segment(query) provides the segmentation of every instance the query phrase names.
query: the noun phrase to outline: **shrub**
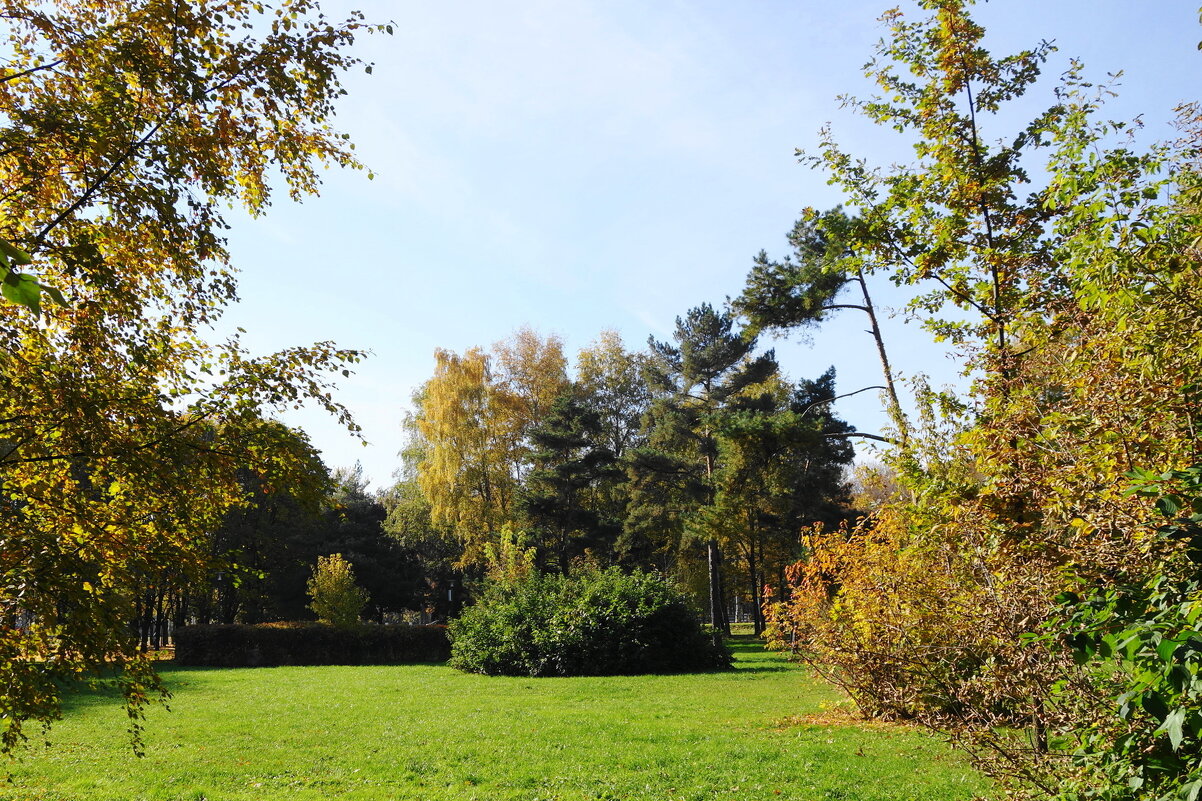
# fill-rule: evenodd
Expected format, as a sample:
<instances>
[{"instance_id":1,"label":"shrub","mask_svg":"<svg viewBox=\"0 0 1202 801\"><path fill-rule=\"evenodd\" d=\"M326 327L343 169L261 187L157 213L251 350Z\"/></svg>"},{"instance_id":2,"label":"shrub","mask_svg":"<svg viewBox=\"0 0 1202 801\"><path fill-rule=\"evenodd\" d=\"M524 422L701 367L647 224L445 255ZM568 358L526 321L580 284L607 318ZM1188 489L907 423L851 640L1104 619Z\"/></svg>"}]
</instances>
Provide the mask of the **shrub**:
<instances>
[{"instance_id":1,"label":"shrub","mask_svg":"<svg viewBox=\"0 0 1202 801\"><path fill-rule=\"evenodd\" d=\"M590 570L567 577L538 573L490 583L479 601L449 626L452 643L451 665L465 671L496 675L548 676L615 675L682 672L725 668L731 665L731 655L705 632L687 598L658 575L637 572L627 574L614 567L608 570Z\"/></svg>"},{"instance_id":2,"label":"shrub","mask_svg":"<svg viewBox=\"0 0 1202 801\"><path fill-rule=\"evenodd\" d=\"M358 625L362 611L368 600L368 594L356 584L352 567L339 553L319 558L306 587L313 600L309 607L321 621L337 627L346 628Z\"/></svg>"},{"instance_id":3,"label":"shrub","mask_svg":"<svg viewBox=\"0 0 1202 801\"><path fill-rule=\"evenodd\" d=\"M445 626L365 625L349 629L308 622L247 625L201 625L180 627L174 634L176 664L192 666L243 667L306 665L404 664L445 661L451 652Z\"/></svg>"}]
</instances>

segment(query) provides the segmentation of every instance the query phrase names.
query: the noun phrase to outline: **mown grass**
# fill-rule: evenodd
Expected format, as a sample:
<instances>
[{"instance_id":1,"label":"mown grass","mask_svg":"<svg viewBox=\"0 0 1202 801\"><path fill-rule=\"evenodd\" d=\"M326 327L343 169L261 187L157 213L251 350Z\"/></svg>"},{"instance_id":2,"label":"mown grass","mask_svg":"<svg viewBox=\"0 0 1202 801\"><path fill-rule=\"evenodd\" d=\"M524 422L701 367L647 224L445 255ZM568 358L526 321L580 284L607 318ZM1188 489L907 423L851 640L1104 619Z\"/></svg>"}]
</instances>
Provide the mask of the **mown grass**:
<instances>
[{"instance_id":1,"label":"mown grass","mask_svg":"<svg viewBox=\"0 0 1202 801\"><path fill-rule=\"evenodd\" d=\"M163 668L174 697L168 710L152 709L147 723L145 758L132 757L118 699L100 693L73 697L65 719L51 730L52 746L35 745L10 767L10 784L0 786L0 798L48 801L154 800L206 801L342 799L519 799L529 801L581 799L734 800L767 799L971 799L986 785L938 741L901 727L809 724L806 719L841 702L835 691L747 639L740 640L736 671L693 675L556 679L493 678L462 674L442 666L215 669Z\"/></svg>"}]
</instances>

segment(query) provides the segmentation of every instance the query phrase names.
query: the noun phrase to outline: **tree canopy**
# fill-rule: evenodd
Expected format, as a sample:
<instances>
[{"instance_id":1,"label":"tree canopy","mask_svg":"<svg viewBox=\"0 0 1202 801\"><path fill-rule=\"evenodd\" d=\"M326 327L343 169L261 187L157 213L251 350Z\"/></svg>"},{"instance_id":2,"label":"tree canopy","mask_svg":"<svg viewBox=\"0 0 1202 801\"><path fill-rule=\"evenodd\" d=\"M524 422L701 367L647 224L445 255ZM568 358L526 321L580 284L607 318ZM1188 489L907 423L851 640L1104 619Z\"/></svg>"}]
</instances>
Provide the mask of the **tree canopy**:
<instances>
[{"instance_id":1,"label":"tree canopy","mask_svg":"<svg viewBox=\"0 0 1202 801\"><path fill-rule=\"evenodd\" d=\"M250 469L268 485L288 484L305 465L261 420L271 410L314 400L355 431L349 413L330 396L330 373L346 372L361 354L326 342L263 356L250 355L236 337L218 346L205 343L204 330L236 296L235 271L225 247L223 209L232 202L260 214L271 202L273 176L279 175L294 198L316 190L322 164L356 166L349 143L329 126L344 71L360 63L344 51L368 27L357 14L345 22L329 22L311 0L198 2L174 0L66 0L57 3L9 2L0 27L6 53L0 84L0 237L31 257L11 261L63 293L66 306L0 304L0 372L8 389L0 399L0 485L5 498L0 553L0 661L15 666L0 698L5 750L20 742L24 721L54 719L62 684L118 667L117 681L134 713L155 685L149 665L133 651L129 630L136 588L164 569L199 572L206 566L205 538L245 496L237 470Z\"/></svg>"},{"instance_id":2,"label":"tree canopy","mask_svg":"<svg viewBox=\"0 0 1202 801\"><path fill-rule=\"evenodd\" d=\"M885 16L890 31L868 68L880 95L851 104L871 119L911 138L914 161L879 169L843 149L828 130L810 163L827 171L858 222L841 242L866 268L912 290L910 308L936 337L952 343L975 382L961 399L918 387L919 414L908 445L889 455L895 489L854 532L809 532L806 559L792 566L793 594L772 612L774 635L847 689L865 713L919 720L965 747L1011 798L1191 798L1201 793L1197 674L1199 437L1196 424L1199 326L1199 113L1195 104L1179 108L1179 139L1139 150L1127 135L1131 124L1100 120L1101 102L1110 88L1089 84L1079 63L1062 73L1043 111L1005 136L997 129L1013 117L1010 104L1032 91L1052 49L1046 42L1008 56L991 55L967 2L928 0L914 20L895 10Z\"/></svg>"}]
</instances>

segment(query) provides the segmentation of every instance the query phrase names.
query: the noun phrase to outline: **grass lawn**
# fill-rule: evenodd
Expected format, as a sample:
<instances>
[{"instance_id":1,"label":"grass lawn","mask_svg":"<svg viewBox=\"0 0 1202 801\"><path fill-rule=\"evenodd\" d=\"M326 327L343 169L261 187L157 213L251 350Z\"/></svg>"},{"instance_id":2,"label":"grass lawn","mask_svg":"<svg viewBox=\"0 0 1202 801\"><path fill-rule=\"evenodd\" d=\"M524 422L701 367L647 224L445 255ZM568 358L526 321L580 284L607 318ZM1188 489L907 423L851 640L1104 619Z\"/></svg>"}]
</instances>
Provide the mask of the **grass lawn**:
<instances>
[{"instance_id":1,"label":"grass lawn","mask_svg":"<svg viewBox=\"0 0 1202 801\"><path fill-rule=\"evenodd\" d=\"M51 734L52 746L33 745L10 769L10 784L0 784L0 798L69 801L176 799L184 801L351 799L520 799L524 801L559 799L751 800L756 799L971 799L987 786L940 742L908 728L843 724L828 711L841 703L836 692L747 638L739 638L737 671L696 675L552 679L493 678L462 674L442 666L205 669L163 668L174 696L169 709L152 708L146 727L146 757L131 755L119 700L103 694L77 695ZM807 722L808 715L837 719L832 726Z\"/></svg>"}]
</instances>

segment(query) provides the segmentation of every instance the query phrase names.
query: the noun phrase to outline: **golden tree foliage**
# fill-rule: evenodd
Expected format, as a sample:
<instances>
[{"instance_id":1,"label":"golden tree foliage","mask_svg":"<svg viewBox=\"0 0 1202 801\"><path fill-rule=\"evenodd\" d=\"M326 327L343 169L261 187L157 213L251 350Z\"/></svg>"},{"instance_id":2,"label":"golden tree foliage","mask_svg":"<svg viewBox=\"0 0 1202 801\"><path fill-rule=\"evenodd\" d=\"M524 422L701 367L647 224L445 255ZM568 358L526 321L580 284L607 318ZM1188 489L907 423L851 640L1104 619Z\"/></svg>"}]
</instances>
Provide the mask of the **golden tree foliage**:
<instances>
[{"instance_id":1,"label":"golden tree foliage","mask_svg":"<svg viewBox=\"0 0 1202 801\"><path fill-rule=\"evenodd\" d=\"M431 507L432 522L451 527L464 547L461 565L482 565L486 557L485 546L495 541L504 523L515 522L515 495L528 465L530 448L526 435L568 385L561 340L554 336L543 339L529 328L521 328L511 339L495 344L492 356L475 347L461 355L442 349L435 351L435 373L419 393L415 422L425 446L417 467L417 480Z\"/></svg>"},{"instance_id":2,"label":"golden tree foliage","mask_svg":"<svg viewBox=\"0 0 1202 801\"><path fill-rule=\"evenodd\" d=\"M546 415L555 401L568 388L567 361L563 351L563 342L557 335L550 335L544 339L528 326L523 326L507 339L494 343L492 351L496 369L496 395L499 401L506 406L507 417L516 439L523 439L531 428L539 423Z\"/></svg>"},{"instance_id":3,"label":"golden tree foliage","mask_svg":"<svg viewBox=\"0 0 1202 801\"><path fill-rule=\"evenodd\" d=\"M922 2L932 16L915 22L890 14L891 36L871 68L886 97L857 105L871 117L917 135L917 163L886 173L872 171L828 142L821 161L852 199L863 224L851 246L900 283L930 287L914 304L936 333L961 343L968 370L979 376L969 401L970 418L957 436L920 434L894 460L900 491L856 531L811 534L810 557L793 569L794 592L771 610L775 641L813 662L847 688L868 713L910 717L954 737L1016 796L1078 798L1075 787L1089 788L1085 761L1068 758L1076 747L1132 731L1147 711L1118 726L1114 700L1120 671L1077 666L1062 638L1035 636L1058 619L1057 595L1065 590L1142 583L1167 571L1175 546L1157 537L1145 499L1129 494L1131 470L1182 468L1199 462L1198 378L1202 370L1202 273L1197 202L1199 134L1195 110L1184 109L1182 140L1137 154L1122 137L1124 125L1095 122L1099 91L1082 80L1077 66L1063 76L1054 104L1014 138L989 146L978 127L1035 81L1047 48L995 60L981 45L982 30L968 16L967 2ZM1045 153L1046 186L1031 187L1031 155ZM946 305L976 312L967 322L934 319ZM1156 798L1133 785L1112 797ZM928 421L949 419L928 405Z\"/></svg>"},{"instance_id":4,"label":"golden tree foliage","mask_svg":"<svg viewBox=\"0 0 1202 801\"><path fill-rule=\"evenodd\" d=\"M369 599L368 593L356 583L352 565L342 557L341 552L325 556L320 556L307 583L307 590L311 600L309 607L318 617L319 621L341 628L352 628L360 623L362 611Z\"/></svg>"},{"instance_id":5,"label":"golden tree foliage","mask_svg":"<svg viewBox=\"0 0 1202 801\"><path fill-rule=\"evenodd\" d=\"M320 164L355 165L346 141L328 126L342 71L359 63L341 51L366 27L359 17L337 24L320 17L312 0L192 2L181 0L12 0L0 16L5 65L0 81L0 237L28 252L38 278L64 292L68 306L34 314L25 306L0 304L0 372L7 388L0 398L0 658L6 669L0 712L4 750L20 742L24 721L55 719L63 682L115 672L133 716L155 686L152 670L134 650L129 632L135 589L163 571L200 571L205 563L205 537L242 498L237 469L252 469L268 484L291 482L306 460L262 422L264 412L314 399L355 431L346 410L331 398L327 374L357 360L360 354L325 343L252 358L236 339L210 347L199 334L235 296L235 278L224 247L222 209L235 202L258 214L270 203L269 174L282 175L294 197L316 190Z\"/></svg>"},{"instance_id":6,"label":"golden tree foliage","mask_svg":"<svg viewBox=\"0 0 1202 801\"><path fill-rule=\"evenodd\" d=\"M416 425L427 446L417 467L418 482L431 506L431 518L434 523L451 526L463 542L471 543L496 531L508 517L514 489L513 478L508 462L512 455L512 446L502 435L498 419L499 409L493 398L493 381L488 356L477 347L460 355L440 349L435 352L435 375L426 382L421 393ZM471 563L481 557L476 547L469 547L464 560Z\"/></svg>"}]
</instances>

